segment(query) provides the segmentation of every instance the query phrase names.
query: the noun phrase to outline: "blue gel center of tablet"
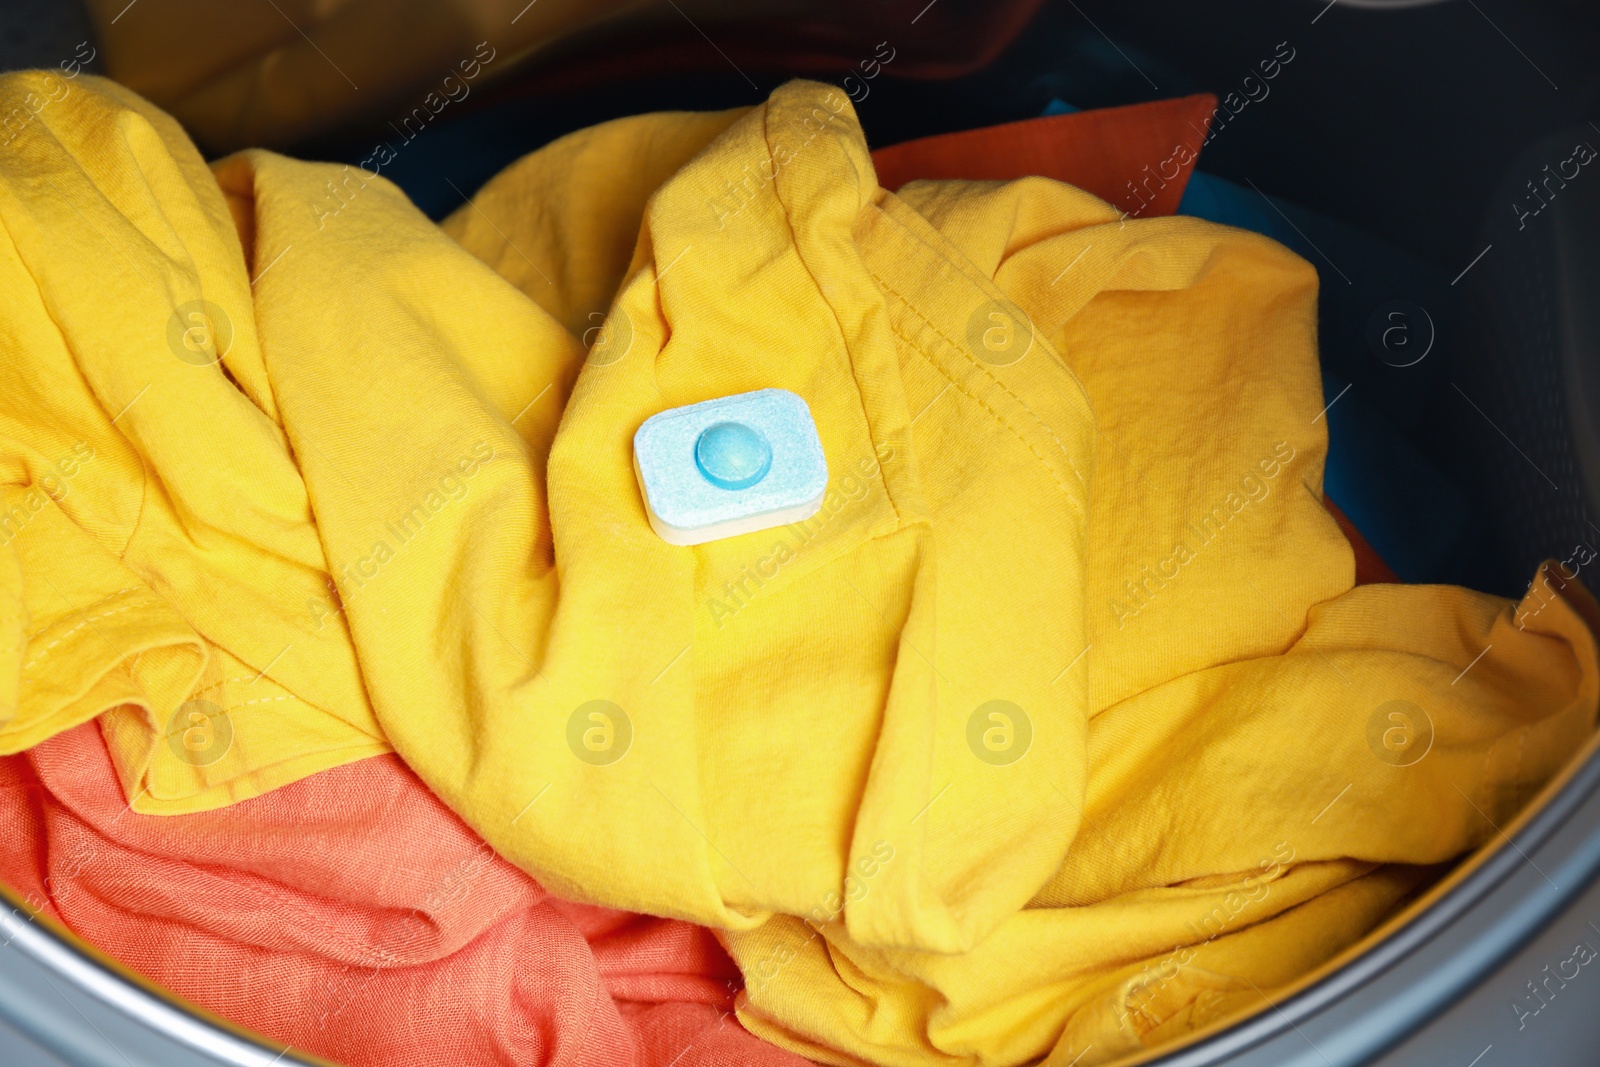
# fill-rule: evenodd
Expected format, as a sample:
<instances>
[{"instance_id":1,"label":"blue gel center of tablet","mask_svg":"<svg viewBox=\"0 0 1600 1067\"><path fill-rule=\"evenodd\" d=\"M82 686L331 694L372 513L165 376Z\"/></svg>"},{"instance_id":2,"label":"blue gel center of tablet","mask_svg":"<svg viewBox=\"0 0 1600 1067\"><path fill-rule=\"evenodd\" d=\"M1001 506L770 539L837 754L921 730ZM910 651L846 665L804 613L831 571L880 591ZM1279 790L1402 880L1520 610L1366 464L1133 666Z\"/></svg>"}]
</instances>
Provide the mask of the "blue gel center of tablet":
<instances>
[{"instance_id":1,"label":"blue gel center of tablet","mask_svg":"<svg viewBox=\"0 0 1600 1067\"><path fill-rule=\"evenodd\" d=\"M772 452L770 444L758 430L740 422L719 422L705 429L695 443L695 460L700 473L712 484L725 490L742 490L761 482L772 466Z\"/></svg>"}]
</instances>

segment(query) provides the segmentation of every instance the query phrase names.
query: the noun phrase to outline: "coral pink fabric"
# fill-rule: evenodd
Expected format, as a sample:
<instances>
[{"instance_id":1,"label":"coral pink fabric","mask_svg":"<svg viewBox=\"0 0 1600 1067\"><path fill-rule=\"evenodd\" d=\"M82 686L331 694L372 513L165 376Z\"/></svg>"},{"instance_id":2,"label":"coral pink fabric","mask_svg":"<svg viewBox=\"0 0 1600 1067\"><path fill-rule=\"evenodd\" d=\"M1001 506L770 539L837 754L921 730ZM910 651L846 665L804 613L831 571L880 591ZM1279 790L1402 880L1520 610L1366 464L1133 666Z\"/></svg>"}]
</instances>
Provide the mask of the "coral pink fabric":
<instances>
[{"instance_id":1,"label":"coral pink fabric","mask_svg":"<svg viewBox=\"0 0 1600 1067\"><path fill-rule=\"evenodd\" d=\"M562 902L496 855L393 756L376 757L329 771L226 809L182 817L146 817L128 811L97 726L90 722L0 764L0 880L106 953L204 1008L298 1049L349 1065L526 1064L662 1067L803 1067L806 1061L751 1037L731 1014L740 974L709 932L689 924Z\"/></svg>"}]
</instances>

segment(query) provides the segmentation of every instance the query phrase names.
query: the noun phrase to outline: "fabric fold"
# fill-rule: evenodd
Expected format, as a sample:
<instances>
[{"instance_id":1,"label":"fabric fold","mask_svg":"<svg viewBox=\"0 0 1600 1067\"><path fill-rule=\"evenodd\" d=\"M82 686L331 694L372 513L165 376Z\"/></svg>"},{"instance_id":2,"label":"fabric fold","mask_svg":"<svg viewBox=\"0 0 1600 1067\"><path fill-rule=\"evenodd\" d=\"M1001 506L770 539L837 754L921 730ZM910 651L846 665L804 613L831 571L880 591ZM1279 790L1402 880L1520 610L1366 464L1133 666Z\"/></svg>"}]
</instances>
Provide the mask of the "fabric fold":
<instances>
[{"instance_id":1,"label":"fabric fold","mask_svg":"<svg viewBox=\"0 0 1600 1067\"><path fill-rule=\"evenodd\" d=\"M1187 218L1137 219L1058 181L918 182L881 190L855 113L837 89L795 81L747 112L646 116L575 134L513 165L440 229L381 177L252 151L206 166L170 120L123 89L87 79L0 152L0 329L20 357L0 368L0 461L9 499L39 504L1 548L0 632L18 635L16 701L0 730L9 751L96 715L133 813L202 811L389 748L501 855L563 897L714 926L748 979L739 1017L771 1040L831 1063L1087 1063L1177 1036L1292 980L1375 926L1440 863L1483 842L1590 734L1598 695L1593 603L1574 583L1536 612L1462 589L1355 584L1354 555L1322 498L1326 434L1315 341L1316 271L1270 239ZM769 386L799 393L814 415L831 474L821 511L804 523L683 549L653 536L630 467L632 432L662 409ZM0 105L40 87L28 73L0 78ZM76 657L69 670L28 671L60 649Z\"/></svg>"},{"instance_id":2,"label":"fabric fold","mask_svg":"<svg viewBox=\"0 0 1600 1067\"><path fill-rule=\"evenodd\" d=\"M0 727L6 752L103 713L120 778L138 810L175 812L226 803L388 748L367 701L351 647L335 623L319 628L303 605L327 596L326 565L301 479L265 382L249 277L228 208L209 170L173 120L121 88L87 76L69 86L53 74L28 72L0 78L0 99L9 107L50 97L0 155L0 267L5 345L20 356L0 366L0 433L14 502L1 550L20 556L19 581L0 592L30 628L17 705ZM182 744L193 714L233 740L199 755ZM184 707L202 690L205 703Z\"/></svg>"},{"instance_id":3,"label":"fabric fold","mask_svg":"<svg viewBox=\"0 0 1600 1067\"><path fill-rule=\"evenodd\" d=\"M803 1067L804 1061L750 1036L730 1015L739 975L707 929L557 900L499 856L447 809L391 754L336 768L225 809L168 818L128 811L101 736L86 723L17 756L0 758L0 815L9 831L0 843L0 879L25 901L13 924L41 915L64 923L100 950L193 1003L287 1045L352 1067L462 1063L660 1067Z\"/></svg>"}]
</instances>

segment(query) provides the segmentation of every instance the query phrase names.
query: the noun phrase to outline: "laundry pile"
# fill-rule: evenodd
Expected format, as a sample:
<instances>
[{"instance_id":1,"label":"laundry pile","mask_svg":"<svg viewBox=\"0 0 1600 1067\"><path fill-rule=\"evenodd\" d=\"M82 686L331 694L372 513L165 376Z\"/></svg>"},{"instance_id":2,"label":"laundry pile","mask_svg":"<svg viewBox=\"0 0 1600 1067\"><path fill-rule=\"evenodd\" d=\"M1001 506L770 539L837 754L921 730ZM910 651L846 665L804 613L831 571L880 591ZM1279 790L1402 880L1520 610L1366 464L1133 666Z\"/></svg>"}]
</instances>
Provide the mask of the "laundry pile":
<instances>
[{"instance_id":1,"label":"laundry pile","mask_svg":"<svg viewBox=\"0 0 1600 1067\"><path fill-rule=\"evenodd\" d=\"M216 1012L299 1048L346 1062L1100 1064L1258 1006L1377 926L1463 851L1494 835L1589 736L1600 696L1596 605L1576 582L1541 582L1537 608L1443 585L1358 584L1357 552L1323 495L1327 403L1317 354L1317 272L1266 236L1181 216L1147 217L1112 189L954 172L908 149L886 191L850 102L837 88L793 81L752 110L636 116L580 131L519 160L440 227L391 185L352 168L302 162L254 149L207 164L170 117L113 83L84 78L0 150L0 752L6 825L2 880L107 952ZM630 458L637 426L661 410L768 387L803 397L816 421L831 477L820 512L807 523L681 548L658 538L647 521ZM1085 181L1161 168L1171 211L1199 146L1160 152ZM0 77L0 111L43 92L47 74ZM1182 117L1205 100L1150 105L1124 121Z\"/></svg>"},{"instance_id":2,"label":"laundry pile","mask_svg":"<svg viewBox=\"0 0 1600 1067\"><path fill-rule=\"evenodd\" d=\"M392 754L361 760L224 809L169 819L130 814L96 727L86 723L0 764L0 806L7 829L0 879L35 909L79 931L102 950L193 1002L300 1049L350 1064L526 1063L680 1065L746 1063L784 1067L805 1062L747 1034L731 1018L739 973L704 927L555 900L463 825Z\"/></svg>"}]
</instances>

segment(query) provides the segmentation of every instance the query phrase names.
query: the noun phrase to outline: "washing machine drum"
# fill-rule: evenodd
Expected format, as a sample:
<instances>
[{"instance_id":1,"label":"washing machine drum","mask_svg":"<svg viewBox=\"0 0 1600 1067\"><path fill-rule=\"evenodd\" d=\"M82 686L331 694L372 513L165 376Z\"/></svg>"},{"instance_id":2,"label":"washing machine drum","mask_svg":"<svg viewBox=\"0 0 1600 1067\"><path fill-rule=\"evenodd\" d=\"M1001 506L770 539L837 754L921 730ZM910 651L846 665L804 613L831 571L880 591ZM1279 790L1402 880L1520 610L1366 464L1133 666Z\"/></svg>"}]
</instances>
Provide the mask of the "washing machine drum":
<instances>
[{"instance_id":1,"label":"washing machine drum","mask_svg":"<svg viewBox=\"0 0 1600 1067\"><path fill-rule=\"evenodd\" d=\"M1583 175L1538 198L1537 225L1528 225L1544 164L1579 142L1600 144L1600 126L1575 108L1600 97L1600 34L1585 3L1340 0L1247 0L1211 5L1089 3L1044 6L1010 50L983 72L952 82L900 83L902 108L880 116L907 136L924 133L934 111L955 129L963 116L1028 107L1077 88L1050 41L1071 42L1071 62L1121 71L1123 96L1103 103L1231 85L1243 35L1290 41L1302 59L1249 120L1239 119L1207 147L1204 164L1416 249L1429 246L1462 269L1428 323L1446 383L1464 396L1494 398L1488 409L1440 403L1420 425L1451 447L1432 456L1493 516L1480 541L1507 574L1530 574L1540 559L1565 557L1574 545L1600 542L1600 327L1600 178ZM1512 822L1387 924L1259 1009L1136 1059L1169 1067L1394 1064L1594 1064L1600 1057L1600 850L1600 754L1591 743ZM265 1066L318 1062L208 1015L144 981L30 910L10 892L0 924L0 1060L13 1067L36 1063L108 1067ZM635 105L653 100L648 83L634 80L627 96ZM916 20L908 17L901 49L915 49ZM974 110L974 93L1003 103ZM860 108L871 130L870 100Z\"/></svg>"}]
</instances>

